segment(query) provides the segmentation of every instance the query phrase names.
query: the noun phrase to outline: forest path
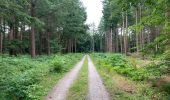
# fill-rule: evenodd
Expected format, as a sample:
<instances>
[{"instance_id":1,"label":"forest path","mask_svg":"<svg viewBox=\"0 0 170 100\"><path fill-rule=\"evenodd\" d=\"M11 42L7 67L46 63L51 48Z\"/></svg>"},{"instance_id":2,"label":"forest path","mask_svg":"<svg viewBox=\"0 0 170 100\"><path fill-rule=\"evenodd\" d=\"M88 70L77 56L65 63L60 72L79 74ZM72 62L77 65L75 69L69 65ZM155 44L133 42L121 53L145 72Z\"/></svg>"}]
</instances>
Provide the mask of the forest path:
<instances>
[{"instance_id":1,"label":"forest path","mask_svg":"<svg viewBox=\"0 0 170 100\"><path fill-rule=\"evenodd\" d=\"M82 60L78 63L76 65L72 70L63 77L53 89L48 95L45 99L46 100L66 100L66 96L69 89L73 83L77 76L77 75L79 72L83 64L86 57L85 55Z\"/></svg>"},{"instance_id":2,"label":"forest path","mask_svg":"<svg viewBox=\"0 0 170 100\"><path fill-rule=\"evenodd\" d=\"M89 86L88 100L108 100L110 99L109 94L106 89L105 86L104 86L102 81L93 63L89 56L88 57L88 67L89 75L88 77L89 81L88 79L89 83L88 82Z\"/></svg>"}]
</instances>

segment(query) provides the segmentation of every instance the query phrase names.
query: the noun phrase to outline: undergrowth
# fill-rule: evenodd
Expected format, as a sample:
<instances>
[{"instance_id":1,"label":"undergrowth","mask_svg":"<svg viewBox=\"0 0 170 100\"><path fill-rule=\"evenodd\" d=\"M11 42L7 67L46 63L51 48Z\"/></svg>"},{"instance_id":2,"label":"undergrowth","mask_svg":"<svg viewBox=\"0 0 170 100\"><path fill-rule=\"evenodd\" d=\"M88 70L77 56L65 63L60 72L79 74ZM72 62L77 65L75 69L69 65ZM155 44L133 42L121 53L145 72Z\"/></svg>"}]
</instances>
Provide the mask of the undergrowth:
<instances>
[{"instance_id":1,"label":"undergrowth","mask_svg":"<svg viewBox=\"0 0 170 100\"><path fill-rule=\"evenodd\" d=\"M144 65L146 66L140 67L138 68L136 64L136 61L132 61L125 56L121 54L112 54L94 53L96 54L92 54L93 58L97 61L98 66L102 66L105 70L106 68L108 72L105 73L110 73L115 72L137 83L145 84L150 84L149 81L151 81L151 85L152 85L152 81L163 76L168 74L168 70L166 69L170 68L163 62L165 61L152 61L148 64ZM156 93L157 94L157 98L162 97L169 97L169 86L170 85L167 84L163 85L159 88L149 87L155 89L152 91L148 91L152 92L151 95L155 95L153 94Z\"/></svg>"},{"instance_id":2,"label":"undergrowth","mask_svg":"<svg viewBox=\"0 0 170 100\"><path fill-rule=\"evenodd\" d=\"M28 56L21 56L15 57L3 56L3 57L0 64L0 98L4 100L12 100L10 99L17 100L39 100L46 95L50 90L56 83L59 78L62 78L58 76L60 76L70 70L74 64L82 57L82 54L68 54L66 55L60 55L44 56L40 56L34 59L32 59ZM48 84L47 79L50 79L54 81ZM43 81L46 80L46 82ZM50 85L52 86L47 86Z\"/></svg>"}]
</instances>

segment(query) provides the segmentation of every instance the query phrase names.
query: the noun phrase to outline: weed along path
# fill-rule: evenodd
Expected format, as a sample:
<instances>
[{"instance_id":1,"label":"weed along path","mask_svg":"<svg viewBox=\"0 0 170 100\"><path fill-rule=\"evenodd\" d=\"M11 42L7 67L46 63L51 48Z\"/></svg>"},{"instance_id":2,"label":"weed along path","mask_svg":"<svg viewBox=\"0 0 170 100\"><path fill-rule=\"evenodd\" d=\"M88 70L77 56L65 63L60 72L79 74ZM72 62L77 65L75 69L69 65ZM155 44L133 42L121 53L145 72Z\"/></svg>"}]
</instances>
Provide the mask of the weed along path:
<instances>
[{"instance_id":1,"label":"weed along path","mask_svg":"<svg viewBox=\"0 0 170 100\"><path fill-rule=\"evenodd\" d=\"M68 91L70 87L73 83L74 80L76 79L77 75L79 72L83 64L86 57L85 55L82 60L68 73L63 77L53 89L48 95L45 99L46 100L66 100L66 96Z\"/></svg>"},{"instance_id":2,"label":"weed along path","mask_svg":"<svg viewBox=\"0 0 170 100\"><path fill-rule=\"evenodd\" d=\"M109 94L106 89L105 86L104 86L102 81L96 69L95 68L95 67L92 61L88 55L88 66L89 76L88 74L89 81L88 79L89 83L88 82L89 86L88 100L108 100L110 99Z\"/></svg>"}]
</instances>

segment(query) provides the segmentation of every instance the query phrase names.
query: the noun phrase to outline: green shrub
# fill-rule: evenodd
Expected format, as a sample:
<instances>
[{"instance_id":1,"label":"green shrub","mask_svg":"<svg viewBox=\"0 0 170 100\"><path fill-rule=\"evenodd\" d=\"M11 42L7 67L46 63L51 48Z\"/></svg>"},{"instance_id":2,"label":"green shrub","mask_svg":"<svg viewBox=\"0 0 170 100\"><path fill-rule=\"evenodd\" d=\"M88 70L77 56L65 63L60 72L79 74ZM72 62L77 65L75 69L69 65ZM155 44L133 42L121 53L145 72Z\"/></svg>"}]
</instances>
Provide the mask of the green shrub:
<instances>
[{"instance_id":1,"label":"green shrub","mask_svg":"<svg viewBox=\"0 0 170 100\"><path fill-rule=\"evenodd\" d=\"M39 69L40 70L36 69L32 69L30 70L29 70L20 75L16 75L15 77L11 77L13 78L7 83L7 87L6 92L8 98L17 98L17 100L26 99L32 99L29 97L29 93L31 93L27 91L31 88L36 88L34 87L35 85L35 84L39 82L43 76L43 72Z\"/></svg>"},{"instance_id":2,"label":"green shrub","mask_svg":"<svg viewBox=\"0 0 170 100\"><path fill-rule=\"evenodd\" d=\"M151 76L159 76L163 73L160 72L162 72L164 71L162 70L166 68L162 66L158 66L161 64L158 65L154 63L152 63L149 65L145 67L140 68L136 68L136 66L129 61L124 55L120 54L93 54L95 57L96 58L98 59L98 63L103 66L114 70L118 73L130 78L133 80L138 81L142 81L147 79ZM105 58L102 58L103 57ZM107 67L108 66L110 67Z\"/></svg>"},{"instance_id":3,"label":"green shrub","mask_svg":"<svg viewBox=\"0 0 170 100\"><path fill-rule=\"evenodd\" d=\"M59 72L59 73L63 71L64 68L62 63L58 61L55 61L54 63L53 61L50 67L50 72Z\"/></svg>"}]
</instances>

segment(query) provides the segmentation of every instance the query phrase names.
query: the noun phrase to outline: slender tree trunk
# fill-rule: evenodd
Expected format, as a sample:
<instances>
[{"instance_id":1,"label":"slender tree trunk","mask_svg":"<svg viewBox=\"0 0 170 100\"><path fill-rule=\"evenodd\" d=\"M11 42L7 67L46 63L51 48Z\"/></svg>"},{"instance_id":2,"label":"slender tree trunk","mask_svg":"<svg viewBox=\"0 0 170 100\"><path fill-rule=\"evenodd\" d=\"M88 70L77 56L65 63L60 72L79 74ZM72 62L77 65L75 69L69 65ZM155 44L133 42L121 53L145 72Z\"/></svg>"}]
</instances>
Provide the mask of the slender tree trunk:
<instances>
[{"instance_id":1,"label":"slender tree trunk","mask_svg":"<svg viewBox=\"0 0 170 100\"><path fill-rule=\"evenodd\" d=\"M123 35L122 33L123 39L122 37L123 43L122 41L123 45L123 49L122 49L124 53L125 51L125 20L124 13L122 14L123 26L123 30L122 28L123 31Z\"/></svg>"},{"instance_id":2,"label":"slender tree trunk","mask_svg":"<svg viewBox=\"0 0 170 100\"><path fill-rule=\"evenodd\" d=\"M2 51L4 54L5 50L5 43L6 39L5 35L6 31L6 26L5 19L3 19L3 25L4 27L3 32L4 30L3 35L3 41L2 48L3 46Z\"/></svg>"},{"instance_id":3,"label":"slender tree trunk","mask_svg":"<svg viewBox=\"0 0 170 100\"><path fill-rule=\"evenodd\" d=\"M74 39L72 39L72 53L74 53Z\"/></svg>"},{"instance_id":4,"label":"slender tree trunk","mask_svg":"<svg viewBox=\"0 0 170 100\"><path fill-rule=\"evenodd\" d=\"M116 38L115 36L116 40L116 52L120 51L119 50L118 39L119 39L118 32L119 32L117 27L116 32Z\"/></svg>"},{"instance_id":5,"label":"slender tree trunk","mask_svg":"<svg viewBox=\"0 0 170 100\"><path fill-rule=\"evenodd\" d=\"M142 44L142 34L143 34L143 30L142 29L140 31L139 37L141 38L139 40L140 41L140 44L139 45L140 45L140 49L143 49L143 44ZM139 14L139 18L141 23L141 19L142 19L142 8L141 5L139 6L139 12L140 14ZM141 27L140 27L141 28Z\"/></svg>"},{"instance_id":6,"label":"slender tree trunk","mask_svg":"<svg viewBox=\"0 0 170 100\"><path fill-rule=\"evenodd\" d=\"M109 51L106 49L108 48L107 45L108 45L107 42L107 33L106 31L104 35L105 37L105 52Z\"/></svg>"},{"instance_id":7,"label":"slender tree trunk","mask_svg":"<svg viewBox=\"0 0 170 100\"><path fill-rule=\"evenodd\" d=\"M47 17L47 33L46 31L47 35L46 33L47 38L46 36L47 49L47 53L49 56L51 52L50 51L50 30L49 19Z\"/></svg>"},{"instance_id":8,"label":"slender tree trunk","mask_svg":"<svg viewBox=\"0 0 170 100\"><path fill-rule=\"evenodd\" d=\"M136 48L138 54L139 50L139 44L138 33L137 30L138 32L137 28L136 26ZM138 21L138 8L136 8L136 25L137 27Z\"/></svg>"},{"instance_id":9,"label":"slender tree trunk","mask_svg":"<svg viewBox=\"0 0 170 100\"><path fill-rule=\"evenodd\" d=\"M100 36L100 52L102 52L102 47L103 49L102 43L103 45L102 36Z\"/></svg>"},{"instance_id":10,"label":"slender tree trunk","mask_svg":"<svg viewBox=\"0 0 170 100\"><path fill-rule=\"evenodd\" d=\"M69 53L71 53L71 39L69 39Z\"/></svg>"},{"instance_id":11,"label":"slender tree trunk","mask_svg":"<svg viewBox=\"0 0 170 100\"><path fill-rule=\"evenodd\" d=\"M106 51L109 52L109 36L108 36L110 31L107 31L106 36Z\"/></svg>"},{"instance_id":12,"label":"slender tree trunk","mask_svg":"<svg viewBox=\"0 0 170 100\"><path fill-rule=\"evenodd\" d=\"M50 33L48 29L47 34L47 53L49 56L51 52L50 51Z\"/></svg>"},{"instance_id":13,"label":"slender tree trunk","mask_svg":"<svg viewBox=\"0 0 170 100\"><path fill-rule=\"evenodd\" d=\"M123 31L123 27L121 25L121 29L120 40L120 50L122 54L123 52L123 44L122 37Z\"/></svg>"},{"instance_id":14,"label":"slender tree trunk","mask_svg":"<svg viewBox=\"0 0 170 100\"><path fill-rule=\"evenodd\" d=\"M9 36L9 40L12 44L12 42L14 38L14 31L13 24L11 24L10 27L10 29L9 33L10 31ZM11 55L15 54L14 53L13 47L10 46L9 50L9 54Z\"/></svg>"},{"instance_id":15,"label":"slender tree trunk","mask_svg":"<svg viewBox=\"0 0 170 100\"><path fill-rule=\"evenodd\" d=\"M31 27L30 41L31 45L30 46L31 50L30 51L32 59L34 56L35 58L36 53L35 52L36 47L35 49L35 27L33 24ZM33 0L31 2L31 16L34 17L35 15L35 5Z\"/></svg>"},{"instance_id":16,"label":"slender tree trunk","mask_svg":"<svg viewBox=\"0 0 170 100\"><path fill-rule=\"evenodd\" d=\"M2 17L0 17L0 54L2 54L3 46L3 36L2 29L3 31L2 24L3 24Z\"/></svg>"},{"instance_id":17,"label":"slender tree trunk","mask_svg":"<svg viewBox=\"0 0 170 100\"><path fill-rule=\"evenodd\" d=\"M113 31L112 33L112 28L110 28L109 37L109 52L112 52L113 50L113 48L112 37Z\"/></svg>"},{"instance_id":18,"label":"slender tree trunk","mask_svg":"<svg viewBox=\"0 0 170 100\"><path fill-rule=\"evenodd\" d=\"M23 22L23 26L22 24L21 29L19 39L21 41L23 41L23 32L25 32L25 24ZM22 46L21 44L20 49L20 53L22 54L24 50L22 50L26 48L22 48Z\"/></svg>"},{"instance_id":19,"label":"slender tree trunk","mask_svg":"<svg viewBox=\"0 0 170 100\"><path fill-rule=\"evenodd\" d=\"M75 50L74 48L76 54L77 50L77 40L75 38L74 46Z\"/></svg>"},{"instance_id":20,"label":"slender tree trunk","mask_svg":"<svg viewBox=\"0 0 170 100\"><path fill-rule=\"evenodd\" d=\"M125 28L124 41L124 53L127 54L128 46L127 40L128 30L128 22L127 11L126 14L125 24Z\"/></svg>"},{"instance_id":21,"label":"slender tree trunk","mask_svg":"<svg viewBox=\"0 0 170 100\"><path fill-rule=\"evenodd\" d=\"M33 27L31 27L31 32L30 36L31 44L31 57L35 57L36 53L35 55L35 28Z\"/></svg>"},{"instance_id":22,"label":"slender tree trunk","mask_svg":"<svg viewBox=\"0 0 170 100\"><path fill-rule=\"evenodd\" d=\"M92 52L94 52L95 46L94 40L94 36L92 36Z\"/></svg>"}]
</instances>

